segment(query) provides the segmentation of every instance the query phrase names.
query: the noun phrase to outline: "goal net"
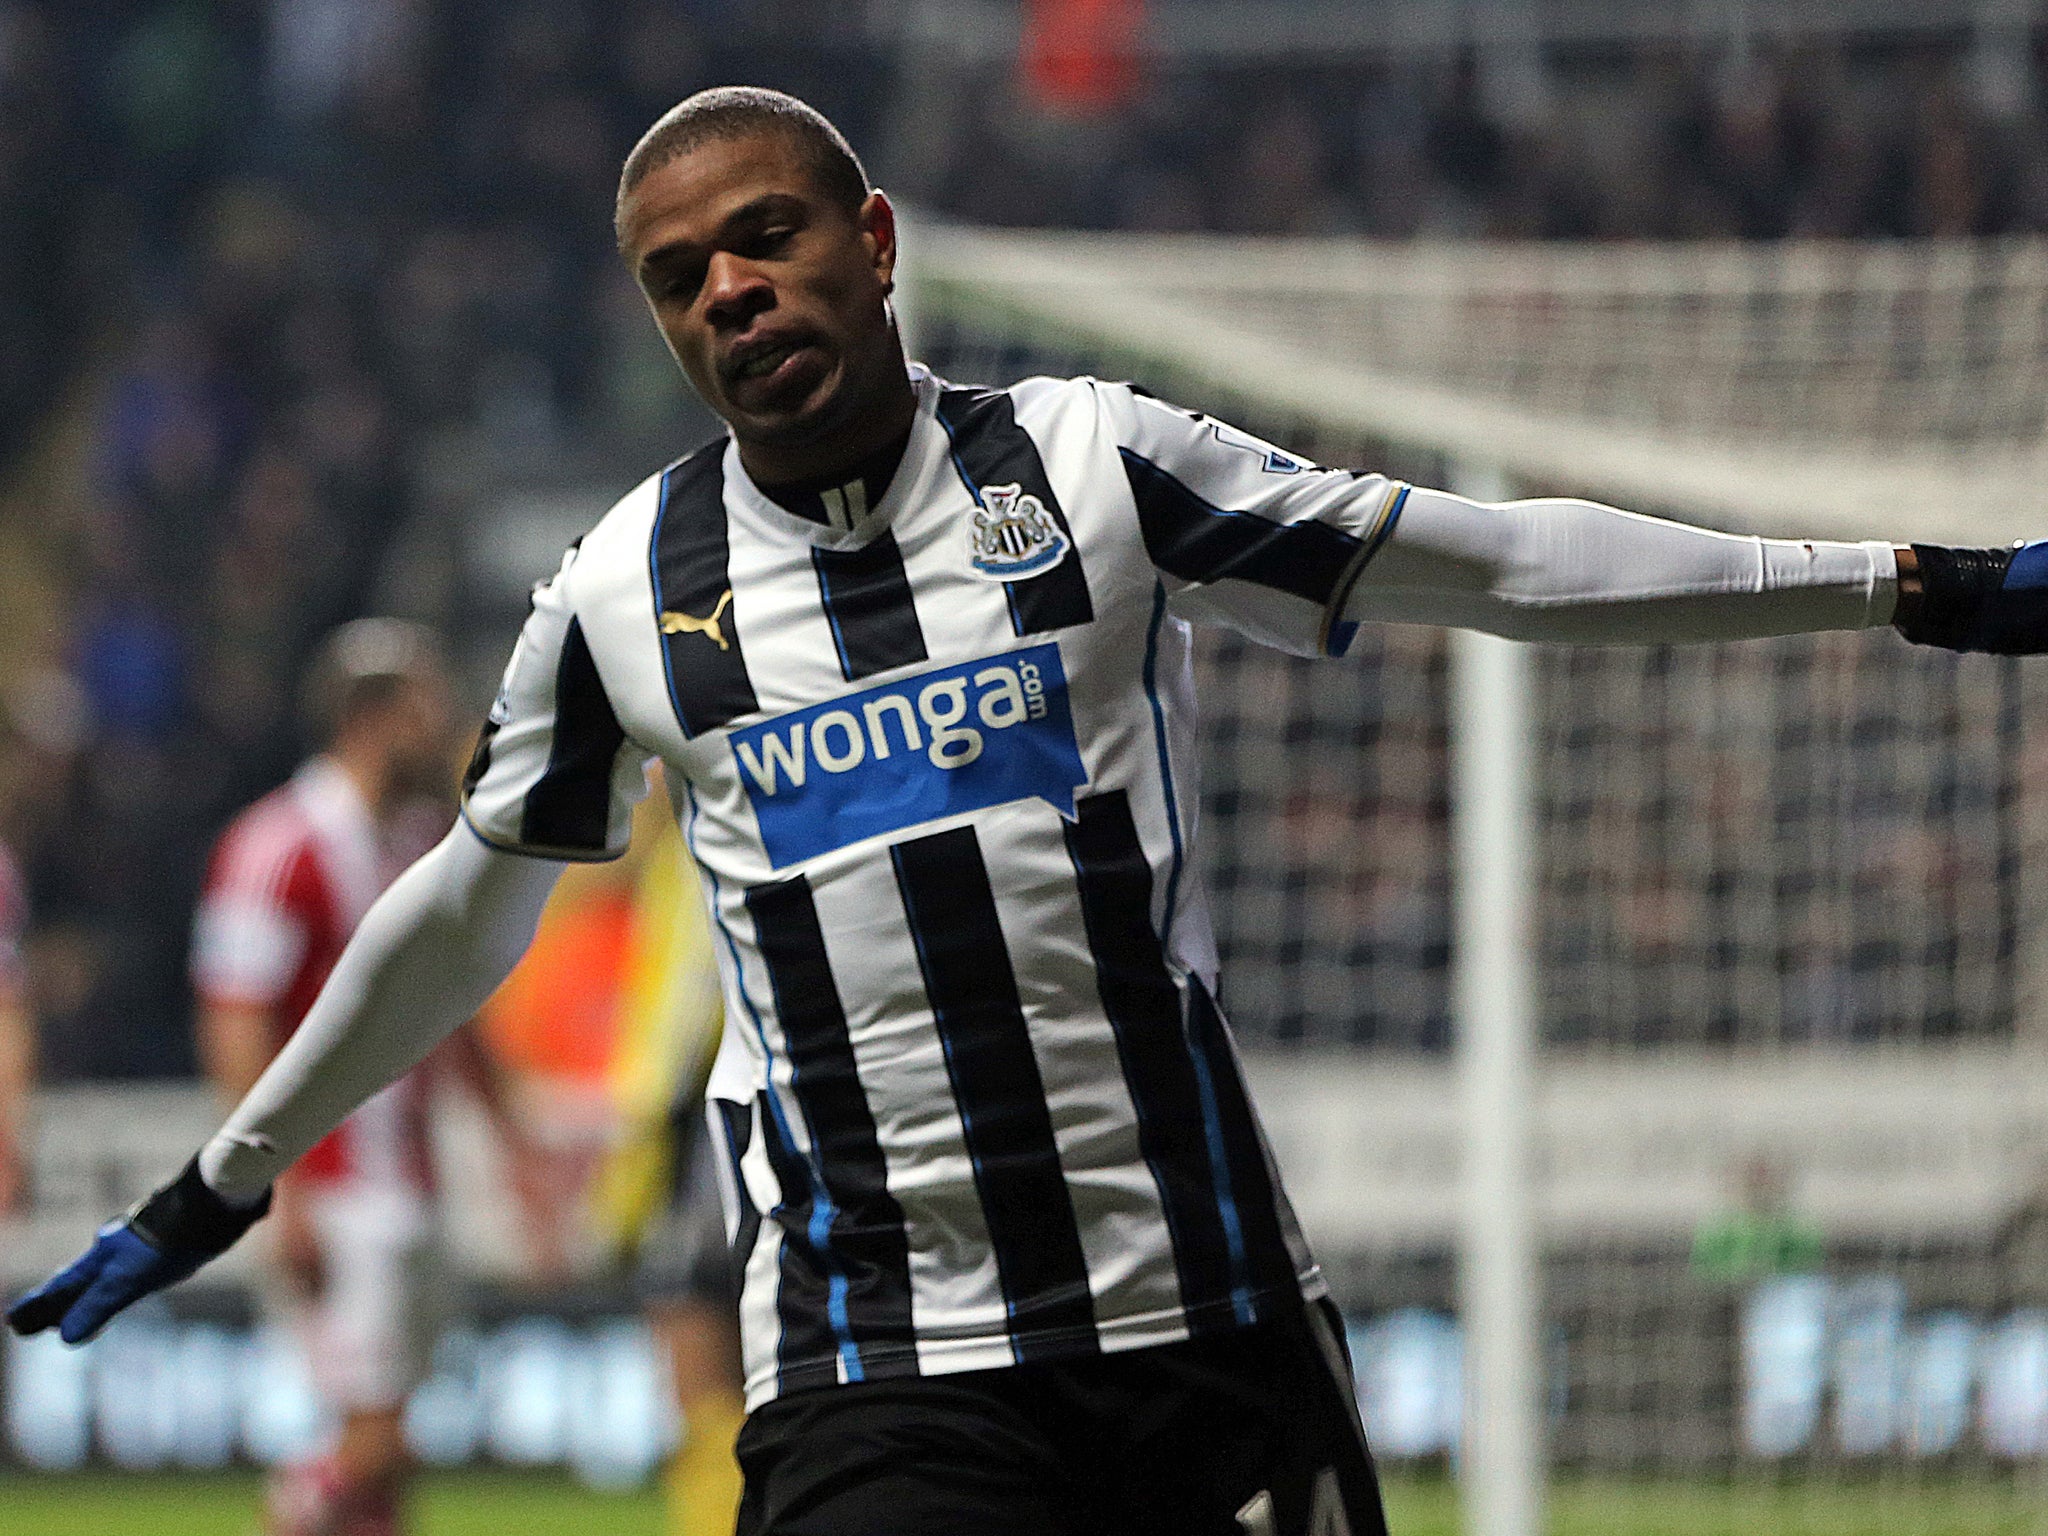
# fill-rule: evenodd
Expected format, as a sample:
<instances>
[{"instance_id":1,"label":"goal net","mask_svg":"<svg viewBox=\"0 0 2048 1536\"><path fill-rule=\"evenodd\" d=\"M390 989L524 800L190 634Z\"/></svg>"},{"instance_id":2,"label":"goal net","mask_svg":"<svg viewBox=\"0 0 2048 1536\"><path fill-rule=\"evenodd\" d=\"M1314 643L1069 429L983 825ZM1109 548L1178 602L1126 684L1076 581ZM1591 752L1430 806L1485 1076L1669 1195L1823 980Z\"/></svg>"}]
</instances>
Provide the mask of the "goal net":
<instances>
[{"instance_id":1,"label":"goal net","mask_svg":"<svg viewBox=\"0 0 2048 1536\"><path fill-rule=\"evenodd\" d=\"M2048 1513L2048 1083L2038 990L2043 674L2007 661L1919 651L1887 631L1708 647L1532 651L1539 1063L1533 1110L1542 1275L1540 1418L1556 1530L2019 1531ZM1984 544L2043 530L2036 515L2048 436L2048 246L2038 242L1745 247L1490 247L1022 233L915 225L902 302L914 351L947 376L1000 384L1037 371L1129 377L1318 459L1456 487L1478 474L1746 532ZM1232 1009L1282 1162L1352 1322L1367 1421L1402 1498L1454 1497L1465 1333L1456 1306L1459 1115L1453 1045L1449 646L1438 631L1363 631L1348 664L1306 663L1212 634L1198 652L1207 733L1202 837Z\"/></svg>"}]
</instances>

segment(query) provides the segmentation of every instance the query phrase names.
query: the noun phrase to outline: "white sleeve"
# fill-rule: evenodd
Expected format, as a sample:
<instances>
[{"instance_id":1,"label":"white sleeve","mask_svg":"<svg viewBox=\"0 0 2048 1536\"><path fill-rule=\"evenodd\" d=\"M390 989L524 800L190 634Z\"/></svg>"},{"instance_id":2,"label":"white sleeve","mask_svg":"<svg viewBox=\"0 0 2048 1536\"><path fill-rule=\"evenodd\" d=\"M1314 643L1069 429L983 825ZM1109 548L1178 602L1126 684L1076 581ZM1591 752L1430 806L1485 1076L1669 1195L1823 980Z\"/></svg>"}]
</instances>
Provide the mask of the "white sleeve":
<instances>
[{"instance_id":1,"label":"white sleeve","mask_svg":"<svg viewBox=\"0 0 2048 1536\"><path fill-rule=\"evenodd\" d=\"M604 860L622 855L629 841L632 809L646 793L649 754L626 736L611 704L572 600L575 551L572 547L555 577L535 588L532 610L519 638L464 779L461 814L481 839L507 851L558 860Z\"/></svg>"},{"instance_id":2,"label":"white sleeve","mask_svg":"<svg viewBox=\"0 0 2048 1536\"><path fill-rule=\"evenodd\" d=\"M408 1071L472 1014L508 975L530 941L562 865L495 850L460 825L389 887L367 913L305 1019L201 1155L201 1173L211 1187L228 1197L255 1195L363 1102Z\"/></svg>"},{"instance_id":3,"label":"white sleeve","mask_svg":"<svg viewBox=\"0 0 2048 1536\"><path fill-rule=\"evenodd\" d=\"M1891 544L1775 540L1724 534L1578 500L1535 500L1487 505L1437 491L1403 488L1384 546L1359 567L1342 599L1342 622L1405 622L1470 628L1518 640L1598 644L1664 643L1730 640L1881 625L1893 618L1898 576Z\"/></svg>"},{"instance_id":4,"label":"white sleeve","mask_svg":"<svg viewBox=\"0 0 2048 1536\"><path fill-rule=\"evenodd\" d=\"M1384 539L1399 486L1382 476L1321 468L1226 423L1167 404L1124 384L1097 382L1094 387L1130 489L1141 535L1166 594L1168 609L1183 619L1224 625L1265 643L1299 654L1342 653L1350 633L1334 622L1347 581Z\"/></svg>"}]
</instances>

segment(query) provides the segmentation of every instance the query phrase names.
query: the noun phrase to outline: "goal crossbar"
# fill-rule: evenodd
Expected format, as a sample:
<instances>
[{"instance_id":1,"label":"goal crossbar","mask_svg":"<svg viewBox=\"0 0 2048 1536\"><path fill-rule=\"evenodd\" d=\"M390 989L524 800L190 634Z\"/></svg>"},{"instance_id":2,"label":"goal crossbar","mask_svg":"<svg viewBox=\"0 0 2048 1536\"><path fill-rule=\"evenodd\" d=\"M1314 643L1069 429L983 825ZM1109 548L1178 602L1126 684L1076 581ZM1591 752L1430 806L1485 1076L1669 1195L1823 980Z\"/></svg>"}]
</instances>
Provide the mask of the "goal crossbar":
<instances>
[{"instance_id":1,"label":"goal crossbar","mask_svg":"<svg viewBox=\"0 0 2048 1536\"><path fill-rule=\"evenodd\" d=\"M2026 534L2048 455L2048 241L1597 248L1024 233L921 224L915 254L919 319L994 329L1102 358L1206 402L1246 401L1252 415L1497 466L1524 485L1585 495L1746 532L1991 543Z\"/></svg>"}]
</instances>

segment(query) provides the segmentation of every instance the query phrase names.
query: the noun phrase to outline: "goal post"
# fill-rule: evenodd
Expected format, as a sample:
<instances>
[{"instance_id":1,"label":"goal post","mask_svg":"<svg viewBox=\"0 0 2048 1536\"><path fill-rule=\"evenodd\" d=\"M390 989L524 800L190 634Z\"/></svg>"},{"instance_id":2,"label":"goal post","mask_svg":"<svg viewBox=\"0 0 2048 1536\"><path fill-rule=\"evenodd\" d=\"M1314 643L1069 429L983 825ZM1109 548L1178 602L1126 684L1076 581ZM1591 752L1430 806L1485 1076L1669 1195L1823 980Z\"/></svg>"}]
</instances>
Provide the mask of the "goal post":
<instances>
[{"instance_id":1,"label":"goal post","mask_svg":"<svg viewBox=\"0 0 2048 1536\"><path fill-rule=\"evenodd\" d=\"M1540 1532L1543 1476L1540 1269L1531 1186L1535 1011L1530 924L1533 899L1527 659L1511 641L1463 633L1453 641L1455 690L1456 1022L1464 1153L1458 1296L1465 1332L1463 1463L1467 1493L1465 1529L1473 1536L1536 1536Z\"/></svg>"},{"instance_id":2,"label":"goal post","mask_svg":"<svg viewBox=\"0 0 2048 1536\"><path fill-rule=\"evenodd\" d=\"M1496 637L1462 631L1452 639L1451 768L1454 913L1453 983L1456 1063L1464 1140L1457 1296L1465 1333L1463 1463L1465 1529L1469 1536L1541 1536L1543 1483L1540 1259L1534 1202L1533 1125L1539 1002L1535 972L1536 826L1532 664L1525 647ZM1455 465L1449 488L1478 500L1508 499L1505 477L1483 466Z\"/></svg>"}]
</instances>

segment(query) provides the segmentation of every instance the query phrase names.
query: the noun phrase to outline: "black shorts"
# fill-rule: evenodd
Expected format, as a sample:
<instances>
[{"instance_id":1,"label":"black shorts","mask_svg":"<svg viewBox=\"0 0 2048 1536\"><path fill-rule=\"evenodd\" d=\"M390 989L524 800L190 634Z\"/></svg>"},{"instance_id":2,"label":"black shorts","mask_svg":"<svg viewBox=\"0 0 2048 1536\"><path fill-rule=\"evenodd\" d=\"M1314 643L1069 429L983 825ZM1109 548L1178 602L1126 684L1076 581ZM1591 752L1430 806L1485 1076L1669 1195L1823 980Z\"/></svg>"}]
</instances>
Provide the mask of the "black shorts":
<instances>
[{"instance_id":1,"label":"black shorts","mask_svg":"<svg viewBox=\"0 0 2048 1536\"><path fill-rule=\"evenodd\" d=\"M1223 1336L1123 1353L946 1376L879 1381L797 1392L765 1405L748 1419L736 1447L746 1480L738 1536L1385 1536L1381 1502L1333 1309L1324 1303L1287 1319Z\"/></svg>"}]
</instances>

